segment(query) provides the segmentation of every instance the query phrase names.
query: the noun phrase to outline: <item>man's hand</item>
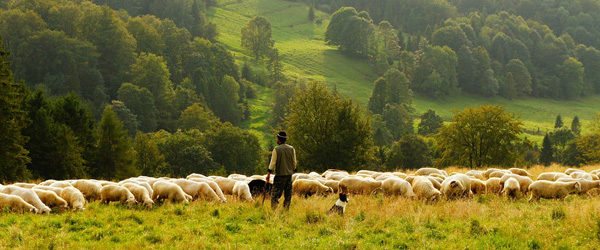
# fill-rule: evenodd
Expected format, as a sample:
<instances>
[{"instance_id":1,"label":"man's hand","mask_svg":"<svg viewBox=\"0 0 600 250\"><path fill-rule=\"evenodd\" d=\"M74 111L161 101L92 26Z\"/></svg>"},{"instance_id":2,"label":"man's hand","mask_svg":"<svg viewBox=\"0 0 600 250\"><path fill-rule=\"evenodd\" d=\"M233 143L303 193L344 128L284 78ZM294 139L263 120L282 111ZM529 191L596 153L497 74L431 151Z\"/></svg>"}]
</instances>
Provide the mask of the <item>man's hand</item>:
<instances>
[{"instance_id":1,"label":"man's hand","mask_svg":"<svg viewBox=\"0 0 600 250\"><path fill-rule=\"evenodd\" d=\"M266 183L269 183L270 176L270 172L268 172L266 178Z\"/></svg>"}]
</instances>

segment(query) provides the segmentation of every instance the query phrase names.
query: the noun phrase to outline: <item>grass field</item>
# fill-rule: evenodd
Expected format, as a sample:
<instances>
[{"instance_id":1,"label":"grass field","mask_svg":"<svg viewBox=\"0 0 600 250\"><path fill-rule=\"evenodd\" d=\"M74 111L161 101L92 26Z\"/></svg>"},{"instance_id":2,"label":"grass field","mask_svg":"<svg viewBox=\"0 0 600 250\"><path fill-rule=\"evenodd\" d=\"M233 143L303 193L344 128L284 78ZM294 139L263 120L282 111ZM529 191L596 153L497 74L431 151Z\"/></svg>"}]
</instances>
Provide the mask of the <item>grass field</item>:
<instances>
[{"instance_id":1,"label":"grass field","mask_svg":"<svg viewBox=\"0 0 600 250\"><path fill-rule=\"evenodd\" d=\"M57 248L214 248L273 249L306 248L310 249L387 248L435 248L444 249L461 248L489 249L493 248L534 249L560 248L565 249L600 249L600 199L583 196L571 196L563 200L544 200L530 204L524 199L513 201L494 195L481 195L469 200L441 201L434 203L377 195L373 196L351 196L345 216L327 215L327 211L337 198L316 196L307 199L294 197L290 212L271 211L268 200L263 207L260 201L245 203L230 200L224 204L197 202L186 204L165 204L150 210L128 208L119 204L102 205L97 202L91 203L85 211L46 215L0 213L0 248L38 249ZM566 168L556 166L546 169L539 167L529 170L535 175L542 171L562 171ZM447 169L449 173L466 169ZM585 167L588 171L599 167Z\"/></svg>"},{"instance_id":2,"label":"grass field","mask_svg":"<svg viewBox=\"0 0 600 250\"><path fill-rule=\"evenodd\" d=\"M297 79L322 81L335 88L343 95L354 99L364 106L368 103L374 80L377 76L367 62L363 59L345 55L323 41L324 33L328 23L327 14L317 11L317 18L323 21L319 24L307 20L308 7L305 3L279 0L217 0L218 7L211 9L208 14L212 22L216 23L219 31L217 40L233 51L238 61L250 60L249 53L240 47L240 28L253 16L260 15L265 17L271 22L273 29L273 40L281 55L285 73L290 79ZM530 98L515 100L509 100L498 97L490 98L466 95L458 95L435 100L417 96L413 102L418 114L432 108L446 120L450 120L454 109L462 109L487 104L504 105L506 109L515 113L523 119L527 130L544 132L552 129L556 115L561 114L568 125L574 115L578 115L583 122L588 121L600 110L600 96L587 97L574 101L562 101ZM263 92L261 96L262 100L251 103L258 106L253 109L253 119L245 124L249 128L255 129L262 126L263 117L268 116L270 92ZM541 136L529 136L537 141L541 141Z\"/></svg>"}]
</instances>

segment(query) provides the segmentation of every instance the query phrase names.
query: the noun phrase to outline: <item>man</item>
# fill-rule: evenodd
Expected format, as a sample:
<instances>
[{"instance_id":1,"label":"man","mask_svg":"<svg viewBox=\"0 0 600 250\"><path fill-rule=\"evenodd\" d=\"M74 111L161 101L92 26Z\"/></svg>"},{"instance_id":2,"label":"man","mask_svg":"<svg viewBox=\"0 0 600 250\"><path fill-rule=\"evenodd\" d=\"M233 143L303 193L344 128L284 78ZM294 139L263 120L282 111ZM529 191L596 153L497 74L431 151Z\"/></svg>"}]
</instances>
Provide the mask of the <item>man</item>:
<instances>
[{"instance_id":1,"label":"man","mask_svg":"<svg viewBox=\"0 0 600 250\"><path fill-rule=\"evenodd\" d=\"M286 133L282 131L276 135L278 145L274 148L268 170L266 179L268 183L270 178L270 174L274 172L275 174L271 191L271 205L272 209L276 209L280 198L283 192L284 198L283 206L286 210L289 209L292 195L292 176L296 169L296 156L295 149L291 146L285 143L287 139Z\"/></svg>"}]
</instances>

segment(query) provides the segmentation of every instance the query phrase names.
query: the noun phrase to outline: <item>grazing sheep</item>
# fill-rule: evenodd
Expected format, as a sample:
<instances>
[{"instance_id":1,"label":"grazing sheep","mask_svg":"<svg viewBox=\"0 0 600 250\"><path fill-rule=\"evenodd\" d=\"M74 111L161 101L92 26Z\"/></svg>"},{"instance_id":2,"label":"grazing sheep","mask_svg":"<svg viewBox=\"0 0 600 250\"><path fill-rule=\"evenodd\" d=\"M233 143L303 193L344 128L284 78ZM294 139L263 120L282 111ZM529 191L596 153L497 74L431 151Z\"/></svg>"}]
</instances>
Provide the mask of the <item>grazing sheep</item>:
<instances>
[{"instance_id":1,"label":"grazing sheep","mask_svg":"<svg viewBox=\"0 0 600 250\"><path fill-rule=\"evenodd\" d=\"M70 182L64 181L56 181L49 185L52 187L64 188L69 187L73 187Z\"/></svg>"},{"instance_id":2,"label":"grazing sheep","mask_svg":"<svg viewBox=\"0 0 600 250\"><path fill-rule=\"evenodd\" d=\"M50 208L43 203L38 196L33 190L16 186L8 185L10 186L4 186L1 193L12 195L20 196L23 200L36 208L38 213L43 214L50 214Z\"/></svg>"},{"instance_id":3,"label":"grazing sheep","mask_svg":"<svg viewBox=\"0 0 600 250\"><path fill-rule=\"evenodd\" d=\"M600 181L594 180L579 179L565 178L560 178L556 181L559 182L571 182L575 181L579 182L581 186L581 190L579 193L581 194L586 193L590 190L596 188L600 188Z\"/></svg>"},{"instance_id":4,"label":"grazing sheep","mask_svg":"<svg viewBox=\"0 0 600 250\"><path fill-rule=\"evenodd\" d=\"M206 178L206 176L201 174L193 173L189 175L185 178L187 179L196 178Z\"/></svg>"},{"instance_id":5,"label":"grazing sheep","mask_svg":"<svg viewBox=\"0 0 600 250\"><path fill-rule=\"evenodd\" d=\"M400 172L392 172L391 174L397 177L404 179L408 176L407 174Z\"/></svg>"},{"instance_id":6,"label":"grazing sheep","mask_svg":"<svg viewBox=\"0 0 600 250\"><path fill-rule=\"evenodd\" d=\"M566 177L570 177L569 175L559 172L547 172L539 174L536 180L542 180L555 181L560 178Z\"/></svg>"},{"instance_id":7,"label":"grazing sheep","mask_svg":"<svg viewBox=\"0 0 600 250\"><path fill-rule=\"evenodd\" d=\"M415 173L415 175L422 176L427 176L433 174L437 174L445 176L447 176L448 175L444 171L434 168L419 168Z\"/></svg>"},{"instance_id":8,"label":"grazing sheep","mask_svg":"<svg viewBox=\"0 0 600 250\"><path fill-rule=\"evenodd\" d=\"M426 176L432 183L436 189L440 190L441 188L441 184L444 180L445 179L441 179L436 177L430 176Z\"/></svg>"},{"instance_id":9,"label":"grazing sheep","mask_svg":"<svg viewBox=\"0 0 600 250\"><path fill-rule=\"evenodd\" d=\"M499 194L502 190L502 186L500 183L501 178L495 177L493 177L486 180L485 185L486 189L486 193L490 193Z\"/></svg>"},{"instance_id":10,"label":"grazing sheep","mask_svg":"<svg viewBox=\"0 0 600 250\"><path fill-rule=\"evenodd\" d=\"M521 193L525 194L526 193L528 192L528 187L533 183L533 179L532 181L531 178L514 174L507 174L502 177L500 181L500 185L504 186L504 182L510 178L515 178L519 183L521 189Z\"/></svg>"},{"instance_id":11,"label":"grazing sheep","mask_svg":"<svg viewBox=\"0 0 600 250\"><path fill-rule=\"evenodd\" d=\"M66 209L68 207L68 203L62 198L57 195L56 193L51 191L34 188L35 189L32 189L43 203L49 207L52 208Z\"/></svg>"},{"instance_id":12,"label":"grazing sheep","mask_svg":"<svg viewBox=\"0 0 600 250\"><path fill-rule=\"evenodd\" d=\"M504 175L509 174L513 174L513 173L507 170L496 170L498 171L494 171L490 173L488 178L494 178L492 177L502 178Z\"/></svg>"},{"instance_id":13,"label":"grazing sheep","mask_svg":"<svg viewBox=\"0 0 600 250\"><path fill-rule=\"evenodd\" d=\"M583 179L592 181L593 180L598 180L598 176L597 175L593 175L585 172L574 172L570 174L571 177L575 179Z\"/></svg>"},{"instance_id":14,"label":"grazing sheep","mask_svg":"<svg viewBox=\"0 0 600 250\"><path fill-rule=\"evenodd\" d=\"M473 193L474 194L482 194L486 192L486 183L479 179L471 178L471 190Z\"/></svg>"},{"instance_id":15,"label":"grazing sheep","mask_svg":"<svg viewBox=\"0 0 600 250\"><path fill-rule=\"evenodd\" d=\"M72 183L72 186L76 188L83 194L85 199L88 201L93 201L102 199L101 198L101 189L103 188L101 184L97 182L89 180L77 180Z\"/></svg>"},{"instance_id":16,"label":"grazing sheep","mask_svg":"<svg viewBox=\"0 0 600 250\"><path fill-rule=\"evenodd\" d=\"M536 181L529 186L529 192L531 193L531 197L528 201L538 200L541 198L549 198L547 199L556 198L562 199L572 193L578 193L582 190L579 182L554 182L543 180L539 180L541 181Z\"/></svg>"},{"instance_id":17,"label":"grazing sheep","mask_svg":"<svg viewBox=\"0 0 600 250\"><path fill-rule=\"evenodd\" d=\"M192 178L188 180L199 182L204 182L208 184L219 197L220 198L222 202L226 202L227 200L219 186L213 179L209 178ZM245 182L247 179L246 177L246 179Z\"/></svg>"},{"instance_id":18,"label":"grazing sheep","mask_svg":"<svg viewBox=\"0 0 600 250\"><path fill-rule=\"evenodd\" d=\"M0 208L6 208L11 210L12 211L21 213L28 212L38 213L38 209L28 203L19 196L0 193Z\"/></svg>"},{"instance_id":19,"label":"grazing sheep","mask_svg":"<svg viewBox=\"0 0 600 250\"><path fill-rule=\"evenodd\" d=\"M20 187L30 189L36 186L36 184L28 183L15 183L11 184L11 185Z\"/></svg>"},{"instance_id":20,"label":"grazing sheep","mask_svg":"<svg viewBox=\"0 0 600 250\"><path fill-rule=\"evenodd\" d=\"M332 188L332 189L334 193L338 193L339 191L339 181L333 180L328 180L326 181L325 181L324 185L329 187Z\"/></svg>"},{"instance_id":21,"label":"grazing sheep","mask_svg":"<svg viewBox=\"0 0 600 250\"><path fill-rule=\"evenodd\" d=\"M497 171L499 171L502 169L494 168L490 168L488 169L482 173L485 178L488 179L490 178L490 174Z\"/></svg>"},{"instance_id":22,"label":"grazing sheep","mask_svg":"<svg viewBox=\"0 0 600 250\"><path fill-rule=\"evenodd\" d=\"M85 207L86 201L83 194L77 189L73 187L68 187L63 189L60 195L69 205L74 211L85 210L84 205Z\"/></svg>"},{"instance_id":23,"label":"grazing sheep","mask_svg":"<svg viewBox=\"0 0 600 250\"><path fill-rule=\"evenodd\" d=\"M413 192L414 192L417 198L430 201L437 200L438 200L441 195L441 192L437 189L436 189L428 178L420 176L416 176L413 180L412 185Z\"/></svg>"},{"instance_id":24,"label":"grazing sheep","mask_svg":"<svg viewBox=\"0 0 600 250\"><path fill-rule=\"evenodd\" d=\"M486 179L483 174L484 173L483 171L475 170L470 170L465 173L465 174L473 178L481 180L485 180Z\"/></svg>"},{"instance_id":25,"label":"grazing sheep","mask_svg":"<svg viewBox=\"0 0 600 250\"><path fill-rule=\"evenodd\" d=\"M360 170L355 174L360 175L362 175L360 174L365 175L372 176L374 174L378 173L378 172L370 170Z\"/></svg>"},{"instance_id":26,"label":"grazing sheep","mask_svg":"<svg viewBox=\"0 0 600 250\"><path fill-rule=\"evenodd\" d=\"M213 179L216 184L217 182L217 184L222 191L224 195L231 195L233 192L233 188L235 184L237 181L233 179L221 177L217 177Z\"/></svg>"},{"instance_id":27,"label":"grazing sheep","mask_svg":"<svg viewBox=\"0 0 600 250\"><path fill-rule=\"evenodd\" d=\"M381 185L381 181L376 181L371 178L363 178L355 176L349 176L344 178L339 182L339 186L340 192L347 194L372 194L376 190L380 189Z\"/></svg>"},{"instance_id":28,"label":"grazing sheep","mask_svg":"<svg viewBox=\"0 0 600 250\"><path fill-rule=\"evenodd\" d=\"M207 183L203 182L197 182L184 179L178 179L176 180L172 180L172 182L180 186L184 192L192 197L192 201L200 198L211 201L221 201L221 200L211 187Z\"/></svg>"},{"instance_id":29,"label":"grazing sheep","mask_svg":"<svg viewBox=\"0 0 600 250\"><path fill-rule=\"evenodd\" d=\"M521 192L521 188L519 182L516 178L512 177L510 177L504 182L504 186L502 192L503 195L508 198L512 198L515 199Z\"/></svg>"},{"instance_id":30,"label":"grazing sheep","mask_svg":"<svg viewBox=\"0 0 600 250\"><path fill-rule=\"evenodd\" d=\"M133 195L136 201L143 204L145 206L151 209L154 204L154 203L150 197L148 190L144 187L138 184L132 183L125 183L121 185L128 189Z\"/></svg>"},{"instance_id":31,"label":"grazing sheep","mask_svg":"<svg viewBox=\"0 0 600 250\"><path fill-rule=\"evenodd\" d=\"M339 181L344 178L350 175L348 173L344 171L339 171L329 172L325 171L327 172L323 174L326 179L329 180L334 180Z\"/></svg>"},{"instance_id":32,"label":"grazing sheep","mask_svg":"<svg viewBox=\"0 0 600 250\"><path fill-rule=\"evenodd\" d=\"M514 174L522 176L532 176L527 170L519 168L511 168L508 170Z\"/></svg>"},{"instance_id":33,"label":"grazing sheep","mask_svg":"<svg viewBox=\"0 0 600 250\"><path fill-rule=\"evenodd\" d=\"M251 196L249 185L242 181L237 181L233 189L233 196L236 197L240 200L245 201L249 201L249 202L253 201L252 194Z\"/></svg>"},{"instance_id":34,"label":"grazing sheep","mask_svg":"<svg viewBox=\"0 0 600 250\"><path fill-rule=\"evenodd\" d=\"M40 189L54 192L56 194L59 196L60 196L63 190L63 188L58 188L54 187L44 186L39 185L33 188L34 189Z\"/></svg>"},{"instance_id":35,"label":"grazing sheep","mask_svg":"<svg viewBox=\"0 0 600 250\"><path fill-rule=\"evenodd\" d=\"M442 183L440 191L449 199L460 197L472 197L473 194L471 190L471 178L464 174L456 174L452 175L446 179Z\"/></svg>"},{"instance_id":36,"label":"grazing sheep","mask_svg":"<svg viewBox=\"0 0 600 250\"><path fill-rule=\"evenodd\" d=\"M311 196L315 194L322 194L333 193L333 189L315 180L303 179L299 179L295 181L294 181L292 185L292 192L295 194L302 195L306 197Z\"/></svg>"},{"instance_id":37,"label":"grazing sheep","mask_svg":"<svg viewBox=\"0 0 600 250\"><path fill-rule=\"evenodd\" d=\"M162 201L167 200L170 202L177 203L182 202L187 203L192 197L188 195L183 191L181 187L174 183L169 182L167 181L162 180L154 182L152 187L154 191L152 197L153 201Z\"/></svg>"},{"instance_id":38,"label":"grazing sheep","mask_svg":"<svg viewBox=\"0 0 600 250\"><path fill-rule=\"evenodd\" d=\"M49 186L55 182L57 181L52 179L51 179L47 179L49 180L46 180L38 184L38 185L45 186Z\"/></svg>"},{"instance_id":39,"label":"grazing sheep","mask_svg":"<svg viewBox=\"0 0 600 250\"><path fill-rule=\"evenodd\" d=\"M409 182L397 177L391 177L383 181L381 187L385 195L393 195L400 196L409 197L411 198L415 196L415 195Z\"/></svg>"},{"instance_id":40,"label":"grazing sheep","mask_svg":"<svg viewBox=\"0 0 600 250\"><path fill-rule=\"evenodd\" d=\"M113 201L117 201L123 204L131 205L136 204L136 200L134 195L126 188L121 186L115 185L107 185L101 188L101 202L107 204Z\"/></svg>"},{"instance_id":41,"label":"grazing sheep","mask_svg":"<svg viewBox=\"0 0 600 250\"><path fill-rule=\"evenodd\" d=\"M567 175L571 175L573 173L577 172L581 172L586 173L585 171L580 169L569 168L563 172Z\"/></svg>"}]
</instances>

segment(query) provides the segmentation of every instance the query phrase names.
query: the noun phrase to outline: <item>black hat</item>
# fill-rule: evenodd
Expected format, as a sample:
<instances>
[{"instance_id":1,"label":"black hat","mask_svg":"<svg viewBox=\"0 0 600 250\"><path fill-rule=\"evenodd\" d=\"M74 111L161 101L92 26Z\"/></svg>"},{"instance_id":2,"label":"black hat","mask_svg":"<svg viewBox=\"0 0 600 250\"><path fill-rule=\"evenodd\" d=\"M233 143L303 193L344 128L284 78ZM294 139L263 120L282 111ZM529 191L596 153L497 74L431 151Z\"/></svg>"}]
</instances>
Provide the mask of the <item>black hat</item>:
<instances>
[{"instance_id":1,"label":"black hat","mask_svg":"<svg viewBox=\"0 0 600 250\"><path fill-rule=\"evenodd\" d=\"M277 132L277 136L278 138L287 139L287 137L286 132L282 131L278 133Z\"/></svg>"}]
</instances>

